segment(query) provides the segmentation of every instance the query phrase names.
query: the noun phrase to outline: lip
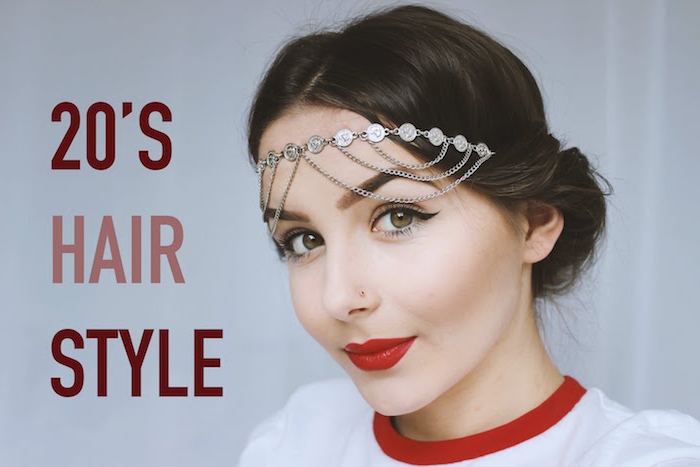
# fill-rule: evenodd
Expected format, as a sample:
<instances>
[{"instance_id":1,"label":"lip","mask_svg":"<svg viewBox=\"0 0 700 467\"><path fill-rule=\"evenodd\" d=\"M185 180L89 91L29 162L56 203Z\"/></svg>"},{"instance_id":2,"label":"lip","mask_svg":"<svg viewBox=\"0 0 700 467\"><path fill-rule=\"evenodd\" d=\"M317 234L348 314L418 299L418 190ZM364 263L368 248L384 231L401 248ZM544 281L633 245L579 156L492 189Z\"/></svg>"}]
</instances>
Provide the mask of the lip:
<instances>
[{"instance_id":1,"label":"lip","mask_svg":"<svg viewBox=\"0 0 700 467\"><path fill-rule=\"evenodd\" d=\"M362 344L352 343L347 344L343 349L346 353L353 364L360 369L364 371L373 371L386 370L395 366L408 351L415 340L417 336L410 336L410 337L387 339L372 339Z\"/></svg>"}]
</instances>

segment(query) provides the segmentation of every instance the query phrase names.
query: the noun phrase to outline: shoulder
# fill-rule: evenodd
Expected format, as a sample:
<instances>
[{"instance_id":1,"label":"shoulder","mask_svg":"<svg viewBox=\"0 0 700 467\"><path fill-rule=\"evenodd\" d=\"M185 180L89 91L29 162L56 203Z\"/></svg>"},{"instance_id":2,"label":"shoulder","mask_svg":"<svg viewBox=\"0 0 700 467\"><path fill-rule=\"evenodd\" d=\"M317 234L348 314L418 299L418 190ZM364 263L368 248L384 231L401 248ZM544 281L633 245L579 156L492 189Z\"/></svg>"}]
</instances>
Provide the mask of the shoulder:
<instances>
[{"instance_id":1,"label":"shoulder","mask_svg":"<svg viewBox=\"0 0 700 467\"><path fill-rule=\"evenodd\" d=\"M284 466L287 459L306 460L306 465L322 465L322 459L333 459L333 455L343 451L348 442L361 431L371 426L373 411L361 396L352 382L346 379L334 379L304 385L296 390L290 397L284 408L263 422L253 431L241 456L239 467L268 466Z\"/></svg>"},{"instance_id":2,"label":"shoulder","mask_svg":"<svg viewBox=\"0 0 700 467\"><path fill-rule=\"evenodd\" d=\"M592 442L575 465L618 466L700 466L700 423L692 417L672 410L648 410L635 412L611 400L599 389L589 389L582 407L582 421L587 421L592 429Z\"/></svg>"}]
</instances>

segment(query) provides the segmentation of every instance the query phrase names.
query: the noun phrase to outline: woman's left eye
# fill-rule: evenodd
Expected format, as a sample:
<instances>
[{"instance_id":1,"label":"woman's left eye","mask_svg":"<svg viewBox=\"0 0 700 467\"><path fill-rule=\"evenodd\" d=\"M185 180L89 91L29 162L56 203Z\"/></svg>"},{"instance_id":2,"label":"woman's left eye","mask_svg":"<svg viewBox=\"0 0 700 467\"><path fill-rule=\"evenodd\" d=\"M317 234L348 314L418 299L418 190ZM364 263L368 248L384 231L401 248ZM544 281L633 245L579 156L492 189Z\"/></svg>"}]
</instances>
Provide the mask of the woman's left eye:
<instances>
[{"instance_id":1,"label":"woman's left eye","mask_svg":"<svg viewBox=\"0 0 700 467\"><path fill-rule=\"evenodd\" d=\"M400 206L396 206L388 209L377 217L372 226L372 232L399 233L407 233L411 232L413 228L430 219L438 213L426 213L412 208Z\"/></svg>"},{"instance_id":2,"label":"woman's left eye","mask_svg":"<svg viewBox=\"0 0 700 467\"><path fill-rule=\"evenodd\" d=\"M406 209L399 210L392 210L380 216L375 222L372 231L387 231L404 229L410 226L414 221L414 212Z\"/></svg>"}]
</instances>

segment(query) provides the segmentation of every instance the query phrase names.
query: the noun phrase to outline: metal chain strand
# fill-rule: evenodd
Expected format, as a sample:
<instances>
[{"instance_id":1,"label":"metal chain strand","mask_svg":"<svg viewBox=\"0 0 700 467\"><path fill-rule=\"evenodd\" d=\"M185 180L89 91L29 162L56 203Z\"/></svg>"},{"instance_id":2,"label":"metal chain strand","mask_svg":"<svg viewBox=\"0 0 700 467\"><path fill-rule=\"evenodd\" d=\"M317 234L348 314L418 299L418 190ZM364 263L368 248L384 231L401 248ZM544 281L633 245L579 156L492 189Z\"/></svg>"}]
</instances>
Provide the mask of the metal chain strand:
<instances>
[{"instance_id":1,"label":"metal chain strand","mask_svg":"<svg viewBox=\"0 0 700 467\"><path fill-rule=\"evenodd\" d=\"M394 158L388 154L374 142L368 141L368 142L375 150L381 156L388 161L398 166L411 170L419 170L428 168L440 162L445 156L449 147L449 145L446 140L438 156L434 159L428 162L420 164L408 164ZM467 153L471 153L471 146L467 151Z\"/></svg>"},{"instance_id":2,"label":"metal chain strand","mask_svg":"<svg viewBox=\"0 0 700 467\"><path fill-rule=\"evenodd\" d=\"M266 211L269 204L270 197L272 189L272 185L274 180L277 165L276 164L271 166L271 172L269 180L269 183L267 191L262 209L264 215L265 211Z\"/></svg>"},{"instance_id":3,"label":"metal chain strand","mask_svg":"<svg viewBox=\"0 0 700 467\"><path fill-rule=\"evenodd\" d=\"M285 201L289 191L300 160L298 156L294 161L294 163L291 172L286 184L281 198L280 203L275 212L272 225L270 231L270 235L273 235L275 231L281 215Z\"/></svg>"},{"instance_id":4,"label":"metal chain strand","mask_svg":"<svg viewBox=\"0 0 700 467\"><path fill-rule=\"evenodd\" d=\"M439 174L428 176L419 176L411 173L396 169L391 169L377 166L356 157L345 148L337 147L337 149L354 162L358 163L358 164L376 171L400 177L423 182L438 180L448 177L455 173L463 167L470 157L470 153L466 154L459 163L448 170Z\"/></svg>"},{"instance_id":5,"label":"metal chain strand","mask_svg":"<svg viewBox=\"0 0 700 467\"><path fill-rule=\"evenodd\" d=\"M262 186L264 167L267 164L261 163L260 162L257 169L258 175L258 183L260 203L260 209L264 211L264 196Z\"/></svg>"},{"instance_id":6,"label":"metal chain strand","mask_svg":"<svg viewBox=\"0 0 700 467\"><path fill-rule=\"evenodd\" d=\"M488 154L475 161L474 165L461 176L448 185L439 190L427 195L412 198L398 197L389 197L377 194L361 188L346 183L338 179L326 171L321 167L309 156L305 152L300 155L316 170L327 178L332 182L337 185L352 191L363 197L389 202L410 204L419 202L434 198L444 194L450 191L473 174L484 162L490 158L492 154Z\"/></svg>"}]
</instances>

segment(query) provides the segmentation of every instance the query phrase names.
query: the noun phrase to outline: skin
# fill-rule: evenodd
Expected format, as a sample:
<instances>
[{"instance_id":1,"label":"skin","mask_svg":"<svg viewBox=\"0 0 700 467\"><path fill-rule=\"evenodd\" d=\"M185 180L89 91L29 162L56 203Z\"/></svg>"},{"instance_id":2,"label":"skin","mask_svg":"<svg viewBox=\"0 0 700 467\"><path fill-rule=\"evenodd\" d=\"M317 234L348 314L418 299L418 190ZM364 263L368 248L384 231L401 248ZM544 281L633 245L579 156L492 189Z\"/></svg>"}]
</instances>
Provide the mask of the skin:
<instances>
[{"instance_id":1,"label":"skin","mask_svg":"<svg viewBox=\"0 0 700 467\"><path fill-rule=\"evenodd\" d=\"M290 288L295 311L302 325L347 372L369 404L380 413L394 417L394 425L402 435L419 440L452 439L482 432L513 420L539 405L557 389L564 379L547 354L537 328L530 285L532 265L549 255L563 227L562 214L548 206L524 206L514 225L491 201L464 185L441 196L408 207L360 197L348 206L348 190L336 185L301 160L283 209L298 216L298 220L280 220L274 238L287 245ZM270 148L279 151L288 143L304 144L311 135L331 136L344 127L360 132L371 122L347 110L314 107L297 109L279 118L266 130L261 141L262 159ZM366 372L354 366L343 349L349 343L363 343L370 339L410 337L417 336L408 352L392 369ZM312 157L327 170L349 184L359 185L378 173L348 160L331 147ZM381 195L415 197L435 192L435 185L396 178L375 191ZM269 206L278 207L292 164L284 160L278 167ZM356 156L377 165L389 165L367 144L356 140L348 149ZM412 155L387 139L380 144L392 156L409 163L418 162ZM267 189L268 168L263 179ZM424 213L411 215L410 208ZM487 161L479 170L489 170Z\"/></svg>"}]
</instances>

